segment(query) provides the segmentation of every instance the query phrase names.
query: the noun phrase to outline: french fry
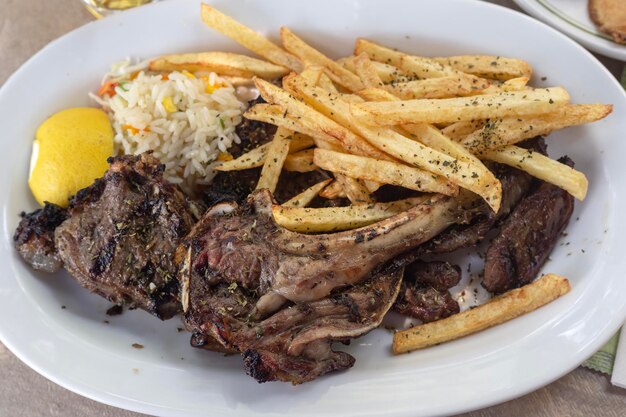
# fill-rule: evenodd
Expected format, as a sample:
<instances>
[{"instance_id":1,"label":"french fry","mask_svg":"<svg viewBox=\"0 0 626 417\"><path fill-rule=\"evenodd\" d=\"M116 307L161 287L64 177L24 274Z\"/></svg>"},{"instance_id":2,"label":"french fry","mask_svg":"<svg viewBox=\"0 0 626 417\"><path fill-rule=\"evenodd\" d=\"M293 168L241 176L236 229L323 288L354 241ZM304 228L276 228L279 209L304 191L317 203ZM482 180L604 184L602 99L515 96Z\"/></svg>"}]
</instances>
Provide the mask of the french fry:
<instances>
[{"instance_id":1,"label":"french fry","mask_svg":"<svg viewBox=\"0 0 626 417\"><path fill-rule=\"evenodd\" d=\"M345 198L346 196L340 183L335 181L320 191L319 196L328 199Z\"/></svg>"},{"instance_id":2,"label":"french fry","mask_svg":"<svg viewBox=\"0 0 626 417\"><path fill-rule=\"evenodd\" d=\"M273 63L287 68L297 72L302 71L302 64L298 59L270 41L266 38L258 33L212 7L206 4L201 4L201 16L204 23L208 26L232 39L248 49L263 57Z\"/></svg>"},{"instance_id":3,"label":"french fry","mask_svg":"<svg viewBox=\"0 0 626 417\"><path fill-rule=\"evenodd\" d=\"M492 182L497 181L485 166L480 161L461 145L453 141L444 135L436 128L428 124L404 124L401 129L409 136L434 149L447 154L451 156L470 163L474 165L473 168L481 177L489 176ZM367 96L374 92L378 101L399 101L394 95L384 90L373 88L375 89L368 89L365 95Z\"/></svg>"},{"instance_id":4,"label":"french fry","mask_svg":"<svg viewBox=\"0 0 626 417\"><path fill-rule=\"evenodd\" d=\"M319 194L326 186L333 182L332 178L329 178L318 183L308 188L299 194L293 197L287 201L282 204L283 207L305 207L311 203Z\"/></svg>"},{"instance_id":5,"label":"french fry","mask_svg":"<svg viewBox=\"0 0 626 417\"><path fill-rule=\"evenodd\" d=\"M488 178L495 183L496 179L477 157L472 154L460 144L443 135L440 130L428 124L408 124L402 126L402 129L407 132L409 137L413 138L426 145L434 149L447 154L462 161L470 163L474 171L483 178Z\"/></svg>"},{"instance_id":6,"label":"french fry","mask_svg":"<svg viewBox=\"0 0 626 417\"><path fill-rule=\"evenodd\" d=\"M270 142L257 147L235 159L223 163L215 168L217 171L236 171L259 167L263 166L271 143ZM292 139L289 144L289 153L292 154L301 150L312 147L314 143L313 139L308 136L298 133L294 133Z\"/></svg>"},{"instance_id":7,"label":"french fry","mask_svg":"<svg viewBox=\"0 0 626 417\"><path fill-rule=\"evenodd\" d=\"M290 141L292 140L293 132L282 127L277 129L269 148L265 160L256 189L268 188L274 194L276 187L283 165L288 154Z\"/></svg>"},{"instance_id":8,"label":"french fry","mask_svg":"<svg viewBox=\"0 0 626 417\"><path fill-rule=\"evenodd\" d=\"M458 71L447 65L443 65L429 58L414 56L393 50L363 39L357 39L355 46L355 56L365 52L372 60L387 63L397 67L410 77L414 79L422 79L455 76L479 90L487 88L490 84L488 81L478 77Z\"/></svg>"},{"instance_id":9,"label":"french fry","mask_svg":"<svg viewBox=\"0 0 626 417\"><path fill-rule=\"evenodd\" d=\"M409 75L418 78L431 78L449 76L457 74L451 67L443 65L433 60L426 58L415 57L377 44L364 39L357 39L355 46L354 55L357 56L362 53L366 53L372 60L393 65Z\"/></svg>"},{"instance_id":10,"label":"french fry","mask_svg":"<svg viewBox=\"0 0 626 417\"><path fill-rule=\"evenodd\" d=\"M320 66L316 65L307 65L303 71L299 75L305 79L310 83L314 84L318 83L321 76L324 72L324 68Z\"/></svg>"},{"instance_id":11,"label":"french fry","mask_svg":"<svg viewBox=\"0 0 626 417\"><path fill-rule=\"evenodd\" d=\"M563 189L579 200L584 200L588 187L588 181L585 175L574 169L539 153L511 145L494 150L488 150L481 154L480 157L517 168L528 173L533 176Z\"/></svg>"},{"instance_id":12,"label":"french fry","mask_svg":"<svg viewBox=\"0 0 626 417\"><path fill-rule=\"evenodd\" d=\"M481 119L477 120L463 121L453 123L447 126L441 130L441 133L453 140L457 142L461 142L462 140L470 134L480 129L485 125L485 121Z\"/></svg>"},{"instance_id":13,"label":"french fry","mask_svg":"<svg viewBox=\"0 0 626 417\"><path fill-rule=\"evenodd\" d=\"M475 131L464 138L461 143L474 154L479 154L486 150L514 144L533 137L545 135L560 129L592 122L602 119L612 112L612 106L601 104L575 104L562 107L554 112L528 117L513 117L489 120L482 129Z\"/></svg>"},{"instance_id":14,"label":"french fry","mask_svg":"<svg viewBox=\"0 0 626 417\"><path fill-rule=\"evenodd\" d=\"M298 117L290 113L283 107L279 105L263 103L259 103L248 109L244 115L247 119L259 121L286 128L313 138L316 146L321 147L342 149L342 144L335 138L320 130L314 119Z\"/></svg>"},{"instance_id":15,"label":"french fry","mask_svg":"<svg viewBox=\"0 0 626 417\"><path fill-rule=\"evenodd\" d=\"M350 106L359 105L346 103L340 97L324 91L318 87L310 86L296 76L289 75L283 79L284 87L296 92L309 104L317 110L351 130L357 132L369 142L389 155L416 167L444 177L451 182L478 194L497 212L501 201L501 184L492 174L488 176L481 176L476 168L476 164L453 157L412 140L390 128L367 126L351 117Z\"/></svg>"},{"instance_id":16,"label":"french fry","mask_svg":"<svg viewBox=\"0 0 626 417\"><path fill-rule=\"evenodd\" d=\"M367 187L362 182L357 179L346 176L342 174L337 173L335 176L336 181L340 184L346 196L350 201L354 205L360 205L367 204L373 202L373 200Z\"/></svg>"},{"instance_id":17,"label":"french fry","mask_svg":"<svg viewBox=\"0 0 626 417\"><path fill-rule=\"evenodd\" d=\"M287 113L298 118L300 124L307 123L310 125L312 131L308 131L302 132L315 138L313 131L320 131L337 139L347 151L361 155L374 157L378 159L389 159L389 156L374 147L362 138L317 111L291 96L289 93L270 83L260 79L255 79L255 83L261 95L267 102L280 105L284 107Z\"/></svg>"},{"instance_id":18,"label":"french fry","mask_svg":"<svg viewBox=\"0 0 626 417\"><path fill-rule=\"evenodd\" d=\"M390 99L392 96L395 101L396 97L388 91L384 89L380 88L370 88L368 87L358 92L357 95L367 102L394 101Z\"/></svg>"},{"instance_id":19,"label":"french fry","mask_svg":"<svg viewBox=\"0 0 626 417\"><path fill-rule=\"evenodd\" d=\"M532 68L528 62L522 60L497 56L463 55L465 56L436 57L431 60L453 68L459 71L481 77L500 80L507 80L519 77L531 77L532 73Z\"/></svg>"},{"instance_id":20,"label":"french fry","mask_svg":"<svg viewBox=\"0 0 626 417\"><path fill-rule=\"evenodd\" d=\"M396 67L382 62L372 61L372 65L376 68L378 75L384 83L399 82L397 81L409 79L409 77ZM354 56L350 56L339 59L337 62L345 68L354 73L356 73L355 61L356 57Z\"/></svg>"},{"instance_id":21,"label":"french fry","mask_svg":"<svg viewBox=\"0 0 626 417\"><path fill-rule=\"evenodd\" d=\"M288 171L295 172L301 172L301 173L314 171L318 168L313 161L314 158L313 149L307 149L287 156L284 163L284 169Z\"/></svg>"},{"instance_id":22,"label":"french fry","mask_svg":"<svg viewBox=\"0 0 626 417\"><path fill-rule=\"evenodd\" d=\"M376 102L356 104L352 105L352 113L363 121L380 125L391 125L411 123L450 123L498 117L533 115L555 111L560 107L568 103L570 97L566 90L559 87L527 91L521 91L465 97L442 99L425 99L391 102Z\"/></svg>"},{"instance_id":23,"label":"french fry","mask_svg":"<svg viewBox=\"0 0 626 417\"><path fill-rule=\"evenodd\" d=\"M282 43L286 50L299 57L302 61L323 66L326 70L326 74L335 82L352 92L357 91L363 88L359 78L357 76L309 45L297 36L286 27L282 27L280 31Z\"/></svg>"},{"instance_id":24,"label":"french fry","mask_svg":"<svg viewBox=\"0 0 626 417\"><path fill-rule=\"evenodd\" d=\"M368 225L396 215L428 200L431 197L427 195L385 203L379 203L342 207L316 208L298 208L273 205L272 211L275 221L281 226L293 231L309 233L320 232L329 232L352 229Z\"/></svg>"},{"instance_id":25,"label":"french fry","mask_svg":"<svg viewBox=\"0 0 626 417\"><path fill-rule=\"evenodd\" d=\"M389 84L385 87L389 92L400 98L405 100L416 99L429 99L448 98L480 93L483 89L474 85L473 82L466 77L453 75L455 76L449 76Z\"/></svg>"},{"instance_id":26,"label":"french fry","mask_svg":"<svg viewBox=\"0 0 626 417\"><path fill-rule=\"evenodd\" d=\"M342 127L338 125L334 126L328 123L333 120L324 120L322 115L318 114L301 103L293 99L288 99L288 93L279 89L277 90L270 87L268 91L274 93L274 97L283 99L282 102L293 105L292 109L300 116L288 115L287 109L278 108L264 107L266 113L271 111L273 114L268 122L275 124L288 125L300 130L303 133L311 135L315 141L317 146L324 149L337 150L343 149L341 145L336 143L336 139L327 134L324 130L325 128ZM341 174L336 174L335 177L338 184L340 184L345 194L349 199L355 205L368 203L372 201L368 188L358 180L347 177ZM263 114L262 112L258 112L255 116L250 110L246 113L250 119ZM352 134L348 130L344 134ZM259 116L257 120L262 119ZM264 105L256 105L255 107Z\"/></svg>"},{"instance_id":27,"label":"french fry","mask_svg":"<svg viewBox=\"0 0 626 417\"><path fill-rule=\"evenodd\" d=\"M361 53L355 58L354 62L355 72L362 82L365 88L384 88L384 83L372 62L366 53Z\"/></svg>"},{"instance_id":28,"label":"french fry","mask_svg":"<svg viewBox=\"0 0 626 417\"><path fill-rule=\"evenodd\" d=\"M201 53L196 53L165 55L154 60L149 63L149 69L152 71L180 71L185 70L191 72L203 71L214 72L221 75L249 78L256 76L269 80L279 78L285 75L290 71L287 68L275 65L271 63L246 56L232 53L222 52L203 52Z\"/></svg>"},{"instance_id":29,"label":"french fry","mask_svg":"<svg viewBox=\"0 0 626 417\"><path fill-rule=\"evenodd\" d=\"M500 84L493 84L483 90L475 91L467 95L475 95L494 94L503 92L507 92L527 90L533 89L527 86L529 79L528 77L519 77L517 78L513 78L504 82Z\"/></svg>"},{"instance_id":30,"label":"french fry","mask_svg":"<svg viewBox=\"0 0 626 417\"><path fill-rule=\"evenodd\" d=\"M380 183L391 184L419 191L444 194L453 196L458 193L458 187L451 184L443 178L435 176L428 172L391 161L384 161L321 149L315 149L313 161L318 167L335 173L339 173L354 178L374 181Z\"/></svg>"},{"instance_id":31,"label":"french fry","mask_svg":"<svg viewBox=\"0 0 626 417\"><path fill-rule=\"evenodd\" d=\"M566 278L553 274L547 274L533 282L520 288L512 290L481 305L444 319L424 324L402 331L396 332L393 337L393 353L398 354L420 349L450 341L487 329L533 311L568 293L571 289L569 282Z\"/></svg>"},{"instance_id":32,"label":"french fry","mask_svg":"<svg viewBox=\"0 0 626 417\"><path fill-rule=\"evenodd\" d=\"M235 159L224 162L214 169L218 171L236 171L249 169L263 166L271 144L270 142L257 147Z\"/></svg>"},{"instance_id":33,"label":"french fry","mask_svg":"<svg viewBox=\"0 0 626 417\"><path fill-rule=\"evenodd\" d=\"M330 78L324 73L322 73L318 81L318 85L324 89L325 90L334 93L338 93L338 91L336 87Z\"/></svg>"}]
</instances>

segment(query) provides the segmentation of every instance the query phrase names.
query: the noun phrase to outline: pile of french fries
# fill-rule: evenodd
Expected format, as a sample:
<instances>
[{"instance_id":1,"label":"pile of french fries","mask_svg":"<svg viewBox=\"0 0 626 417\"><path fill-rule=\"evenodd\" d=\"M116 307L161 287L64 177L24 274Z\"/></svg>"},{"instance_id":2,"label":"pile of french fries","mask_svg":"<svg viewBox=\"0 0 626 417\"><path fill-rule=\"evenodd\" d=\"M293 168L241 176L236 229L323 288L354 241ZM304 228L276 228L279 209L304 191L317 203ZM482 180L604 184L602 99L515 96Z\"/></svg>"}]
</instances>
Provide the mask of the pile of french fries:
<instances>
[{"instance_id":1,"label":"pile of french fries","mask_svg":"<svg viewBox=\"0 0 626 417\"><path fill-rule=\"evenodd\" d=\"M483 162L492 161L514 167L562 188L581 201L586 197L588 181L581 172L538 153L515 145L521 141L568 127L598 121L612 112L612 106L605 104L570 104L570 96L563 87L535 88L528 85L533 70L528 63L519 59L491 56L422 57L398 51L365 39L356 39L353 55L335 60L310 45L285 26L280 30L281 46L208 5L202 5L201 15L205 24L236 41L267 61L234 54L214 53L171 55L155 60L150 67L155 70L215 71L234 79L250 77L266 103L254 105L245 114L246 118L272 124L278 127L272 141L218 167L221 172L263 167L257 189L266 188L274 192L282 170L304 172L321 169L332 173L333 178L319 183L273 209L276 222L286 228L302 232L326 232L360 227L389 217L420 203L432 192L456 197L462 188L484 200L495 213L499 210L502 198L501 183ZM516 290L478 308L435 323L398 333L394 339L394 352L404 352L469 334L532 310L567 292L570 286L566 279L550 275L523 289ZM423 197L378 204L372 194L386 183L425 193ZM352 206L337 208L306 208L318 196L325 198L348 197ZM270 82L282 77L282 87Z\"/></svg>"}]
</instances>

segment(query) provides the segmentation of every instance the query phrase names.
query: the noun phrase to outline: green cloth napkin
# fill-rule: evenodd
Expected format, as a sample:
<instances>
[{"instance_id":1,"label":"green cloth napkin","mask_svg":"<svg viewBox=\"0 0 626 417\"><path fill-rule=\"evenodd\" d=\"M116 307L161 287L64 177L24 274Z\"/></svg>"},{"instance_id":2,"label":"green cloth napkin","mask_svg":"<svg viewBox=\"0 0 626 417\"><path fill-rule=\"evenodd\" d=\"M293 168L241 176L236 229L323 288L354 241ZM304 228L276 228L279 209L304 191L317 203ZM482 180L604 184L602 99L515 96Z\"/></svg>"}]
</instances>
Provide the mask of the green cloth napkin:
<instances>
[{"instance_id":1,"label":"green cloth napkin","mask_svg":"<svg viewBox=\"0 0 626 417\"><path fill-rule=\"evenodd\" d=\"M619 339L619 331L597 352L590 358L581 365L596 371L611 375L612 373L614 363Z\"/></svg>"},{"instance_id":2,"label":"green cloth napkin","mask_svg":"<svg viewBox=\"0 0 626 417\"><path fill-rule=\"evenodd\" d=\"M612 374L619 338L619 330L603 347L590 358L583 363L582 366L610 375ZM620 80L622 86L626 90L626 65L623 69Z\"/></svg>"}]
</instances>

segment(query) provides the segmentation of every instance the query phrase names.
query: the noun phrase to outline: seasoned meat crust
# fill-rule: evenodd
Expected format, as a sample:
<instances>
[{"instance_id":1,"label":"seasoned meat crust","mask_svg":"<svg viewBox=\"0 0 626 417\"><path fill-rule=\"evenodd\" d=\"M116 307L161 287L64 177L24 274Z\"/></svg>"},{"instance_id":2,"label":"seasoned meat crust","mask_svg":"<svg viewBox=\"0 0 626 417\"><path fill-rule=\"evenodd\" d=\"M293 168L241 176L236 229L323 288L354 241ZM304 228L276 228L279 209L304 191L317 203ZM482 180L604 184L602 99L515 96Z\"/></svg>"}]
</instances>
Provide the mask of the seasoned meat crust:
<instances>
[{"instance_id":1,"label":"seasoned meat crust","mask_svg":"<svg viewBox=\"0 0 626 417\"><path fill-rule=\"evenodd\" d=\"M461 271L459 267L446 262L437 261L429 262L417 261L406 268L402 285L398 298L394 304L393 309L401 314L416 318L425 323L438 320L457 313L461 310L458 304L449 293L449 289L458 284L461 278Z\"/></svg>"},{"instance_id":2,"label":"seasoned meat crust","mask_svg":"<svg viewBox=\"0 0 626 417\"><path fill-rule=\"evenodd\" d=\"M62 268L63 264L57 252L54 241L54 231L67 217L67 211L63 208L51 203L46 203L43 208L28 214L24 213L21 214L22 218L13 236L14 244L21 257L34 269L52 273L56 272Z\"/></svg>"},{"instance_id":3,"label":"seasoned meat crust","mask_svg":"<svg viewBox=\"0 0 626 417\"><path fill-rule=\"evenodd\" d=\"M512 213L505 221L498 235L492 242L487 251L485 262L484 287L491 292L500 293L529 283L534 280L568 223L574 208L574 198L567 192L549 183L541 182L539 186L520 202ZM573 167L573 162L566 157L559 160Z\"/></svg>"},{"instance_id":4,"label":"seasoned meat crust","mask_svg":"<svg viewBox=\"0 0 626 417\"><path fill-rule=\"evenodd\" d=\"M179 273L182 289L182 300L186 327L195 333L194 344L203 344L203 335L241 353L248 373L259 381L280 380L298 383L308 381L328 372L352 366L354 360L350 355L332 350L331 343L356 337L369 331L379 324L398 294L403 267L384 267L387 261L429 239L451 224L462 220L455 199L438 196L401 214L364 228L332 234L304 235L283 229L274 222L271 209L273 203L271 195L267 190L253 192L246 204L222 203L210 208L183 242L176 257L183 265Z\"/></svg>"},{"instance_id":5,"label":"seasoned meat crust","mask_svg":"<svg viewBox=\"0 0 626 417\"><path fill-rule=\"evenodd\" d=\"M147 152L139 156L123 156L110 159L110 169L91 186L78 192L71 202L68 212L69 218L55 230L55 242L60 256L70 274L76 278L82 286L108 299L114 303L126 305L131 308L141 308L162 319L170 318L180 310L178 281L176 279L177 267L173 261L172 256L181 238L189 232L195 220L189 203L178 187L163 180L163 165Z\"/></svg>"}]
</instances>

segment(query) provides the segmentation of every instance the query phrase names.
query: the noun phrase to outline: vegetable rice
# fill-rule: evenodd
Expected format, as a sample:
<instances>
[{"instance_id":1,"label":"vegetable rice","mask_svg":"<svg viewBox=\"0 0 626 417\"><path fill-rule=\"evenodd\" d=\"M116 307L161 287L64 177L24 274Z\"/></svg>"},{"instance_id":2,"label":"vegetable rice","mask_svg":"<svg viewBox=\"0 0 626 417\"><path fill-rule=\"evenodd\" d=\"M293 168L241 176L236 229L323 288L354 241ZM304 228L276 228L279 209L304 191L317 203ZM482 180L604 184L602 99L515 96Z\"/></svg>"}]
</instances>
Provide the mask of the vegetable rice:
<instances>
[{"instance_id":1,"label":"vegetable rice","mask_svg":"<svg viewBox=\"0 0 626 417\"><path fill-rule=\"evenodd\" d=\"M117 154L137 154L150 150L165 166L165 176L169 181L179 184L187 191L192 192L195 185L209 182L215 174L213 169L218 160L229 159L227 151L233 143L241 143L234 129L241 121L246 105L238 99L237 92L231 84L214 73L198 74L177 71L166 74L152 74L145 71L146 64L131 66L127 61L116 66L104 79L98 95L90 94L108 113L115 131L115 150Z\"/></svg>"}]
</instances>

